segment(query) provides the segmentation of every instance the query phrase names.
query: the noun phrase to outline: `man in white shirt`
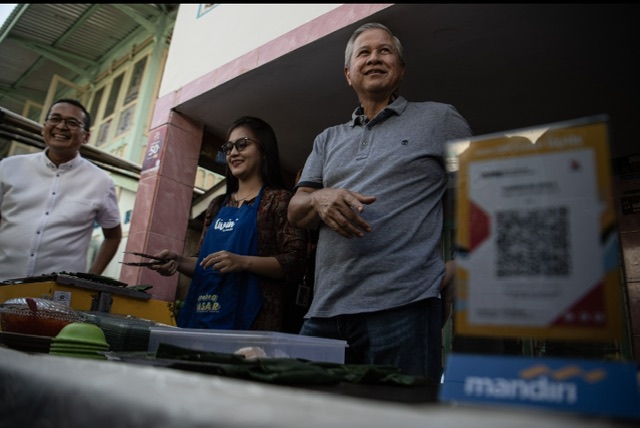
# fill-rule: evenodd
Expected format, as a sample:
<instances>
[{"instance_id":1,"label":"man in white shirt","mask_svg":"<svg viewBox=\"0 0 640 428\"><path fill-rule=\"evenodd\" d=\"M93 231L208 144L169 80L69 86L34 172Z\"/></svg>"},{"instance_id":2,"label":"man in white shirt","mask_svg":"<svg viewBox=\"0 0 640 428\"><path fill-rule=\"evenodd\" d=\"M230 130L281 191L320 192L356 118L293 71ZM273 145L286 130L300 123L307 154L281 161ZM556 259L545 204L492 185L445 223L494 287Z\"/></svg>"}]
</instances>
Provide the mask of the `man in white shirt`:
<instances>
[{"instance_id":1,"label":"man in white shirt","mask_svg":"<svg viewBox=\"0 0 640 428\"><path fill-rule=\"evenodd\" d=\"M79 155L80 146L89 142L91 119L85 107L74 99L61 99L54 102L48 112L42 132L47 148L42 152L8 157L0 161L0 281L17 278L44 275L60 272L87 272L100 275L116 253L122 237L121 222L114 182L107 173ZM105 238L91 266L87 270L87 254L94 225L101 227Z\"/></svg>"}]
</instances>

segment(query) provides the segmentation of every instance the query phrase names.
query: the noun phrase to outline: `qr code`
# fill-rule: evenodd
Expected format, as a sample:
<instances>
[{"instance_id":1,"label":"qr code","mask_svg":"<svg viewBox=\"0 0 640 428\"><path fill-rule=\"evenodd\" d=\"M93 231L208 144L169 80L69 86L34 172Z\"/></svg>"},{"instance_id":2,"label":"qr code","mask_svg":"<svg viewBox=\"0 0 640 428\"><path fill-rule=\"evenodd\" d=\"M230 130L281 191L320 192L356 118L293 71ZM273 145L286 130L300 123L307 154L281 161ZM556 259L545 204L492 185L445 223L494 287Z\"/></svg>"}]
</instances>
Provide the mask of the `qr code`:
<instances>
[{"instance_id":1,"label":"qr code","mask_svg":"<svg viewBox=\"0 0 640 428\"><path fill-rule=\"evenodd\" d=\"M496 217L497 254L496 271L497 277L521 276L564 276L569 275L571 266L569 246L569 209L565 207L552 207L543 209L527 210L505 210L497 212Z\"/></svg>"}]
</instances>

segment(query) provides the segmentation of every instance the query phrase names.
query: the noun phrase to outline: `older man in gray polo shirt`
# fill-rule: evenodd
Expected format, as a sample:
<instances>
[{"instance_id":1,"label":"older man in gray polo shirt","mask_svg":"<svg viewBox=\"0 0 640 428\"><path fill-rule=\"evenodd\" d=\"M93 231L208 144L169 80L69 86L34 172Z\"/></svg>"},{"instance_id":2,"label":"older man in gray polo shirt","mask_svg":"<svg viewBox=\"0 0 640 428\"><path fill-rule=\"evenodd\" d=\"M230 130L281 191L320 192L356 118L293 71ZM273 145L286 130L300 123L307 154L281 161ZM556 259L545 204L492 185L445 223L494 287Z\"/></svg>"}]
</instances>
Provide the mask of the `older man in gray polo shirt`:
<instances>
[{"instance_id":1,"label":"older man in gray polo shirt","mask_svg":"<svg viewBox=\"0 0 640 428\"><path fill-rule=\"evenodd\" d=\"M349 122L326 129L316 139L289 207L289 219L294 225L310 229L319 228L314 297L300 334L346 340L349 344L345 361L352 364L394 364L405 373L439 381L442 372L440 287L445 274L444 261L439 250L443 221L442 197L446 189L447 177L443 161L446 141L470 136L471 132L467 123L452 106L433 102L409 102L397 93L405 70L401 42L383 24L371 23L357 28L348 42L345 54L345 77L358 96L360 104Z\"/></svg>"}]
</instances>

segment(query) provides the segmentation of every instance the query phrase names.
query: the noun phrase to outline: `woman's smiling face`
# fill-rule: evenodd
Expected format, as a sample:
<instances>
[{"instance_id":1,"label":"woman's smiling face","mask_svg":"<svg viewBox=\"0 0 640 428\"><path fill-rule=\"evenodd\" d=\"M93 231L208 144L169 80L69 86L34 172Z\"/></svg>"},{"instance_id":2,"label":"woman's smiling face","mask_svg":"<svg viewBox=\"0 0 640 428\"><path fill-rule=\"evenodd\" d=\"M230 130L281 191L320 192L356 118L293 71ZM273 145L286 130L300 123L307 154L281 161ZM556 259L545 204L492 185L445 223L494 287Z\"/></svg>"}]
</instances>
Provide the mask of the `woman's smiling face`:
<instances>
[{"instance_id":1,"label":"woman's smiling face","mask_svg":"<svg viewBox=\"0 0 640 428\"><path fill-rule=\"evenodd\" d=\"M229 142L235 143L245 139L246 147L240 151L235 144L232 148L230 152L226 155L227 163L232 174L239 179L246 179L255 175L261 175L262 159L262 154L258 145L259 143L254 135L249 128L240 126L232 131L229 137Z\"/></svg>"}]
</instances>

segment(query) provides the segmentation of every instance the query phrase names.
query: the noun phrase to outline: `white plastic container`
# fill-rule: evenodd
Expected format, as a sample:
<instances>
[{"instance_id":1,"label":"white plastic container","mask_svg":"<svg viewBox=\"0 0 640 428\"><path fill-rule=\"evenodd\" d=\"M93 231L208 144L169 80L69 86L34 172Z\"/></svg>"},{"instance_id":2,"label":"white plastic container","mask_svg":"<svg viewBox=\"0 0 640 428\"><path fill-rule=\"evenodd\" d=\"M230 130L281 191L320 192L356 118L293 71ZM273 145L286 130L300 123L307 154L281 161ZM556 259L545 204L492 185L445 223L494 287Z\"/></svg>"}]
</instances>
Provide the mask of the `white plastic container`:
<instances>
[{"instance_id":1,"label":"white plastic container","mask_svg":"<svg viewBox=\"0 0 640 428\"><path fill-rule=\"evenodd\" d=\"M296 358L319 362L344 363L345 349L349 345L344 341L277 332L261 331L188 329L173 327L150 327L149 352L155 352L160 343L168 344L193 350L216 352L233 354L244 348L260 348L268 358Z\"/></svg>"}]
</instances>

